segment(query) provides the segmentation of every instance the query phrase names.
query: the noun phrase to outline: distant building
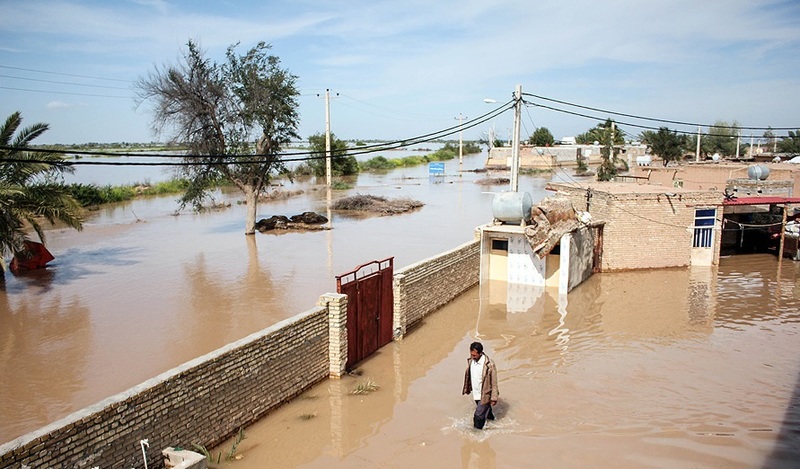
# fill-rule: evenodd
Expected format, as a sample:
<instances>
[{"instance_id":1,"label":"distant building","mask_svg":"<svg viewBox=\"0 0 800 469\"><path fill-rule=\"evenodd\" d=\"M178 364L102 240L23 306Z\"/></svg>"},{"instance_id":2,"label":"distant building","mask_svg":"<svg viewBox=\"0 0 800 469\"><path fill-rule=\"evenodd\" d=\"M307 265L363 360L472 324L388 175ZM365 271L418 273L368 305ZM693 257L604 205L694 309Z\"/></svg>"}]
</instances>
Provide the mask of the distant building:
<instances>
[{"instance_id":1,"label":"distant building","mask_svg":"<svg viewBox=\"0 0 800 469\"><path fill-rule=\"evenodd\" d=\"M520 145L520 168L544 170L562 167L577 167L579 158L588 166L597 166L602 162L601 150L603 145L579 145L575 144L567 145L562 144L553 146L541 147L526 145ZM490 150L486 165L487 169L502 169L511 167L512 147L495 147ZM634 144L621 146L618 157L630 166L634 166L638 157L647 155L647 146Z\"/></svg>"}]
</instances>

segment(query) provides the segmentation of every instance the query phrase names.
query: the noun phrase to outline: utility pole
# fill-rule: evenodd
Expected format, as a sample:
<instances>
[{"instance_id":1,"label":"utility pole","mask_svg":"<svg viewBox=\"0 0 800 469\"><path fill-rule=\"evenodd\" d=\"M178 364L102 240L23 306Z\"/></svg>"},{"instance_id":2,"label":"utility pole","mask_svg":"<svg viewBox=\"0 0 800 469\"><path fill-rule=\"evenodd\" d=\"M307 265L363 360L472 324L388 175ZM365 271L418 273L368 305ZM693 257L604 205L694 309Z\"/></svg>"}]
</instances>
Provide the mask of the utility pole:
<instances>
[{"instance_id":1,"label":"utility pole","mask_svg":"<svg viewBox=\"0 0 800 469\"><path fill-rule=\"evenodd\" d=\"M701 128L702 127L698 126L697 137L696 156L695 161L698 162L700 161L700 148L701 142L700 144L701 138Z\"/></svg>"},{"instance_id":2,"label":"utility pole","mask_svg":"<svg viewBox=\"0 0 800 469\"><path fill-rule=\"evenodd\" d=\"M459 116L455 118L459 121L459 163L462 164L463 162L463 131L461 128L462 120L467 118L460 113L459 112Z\"/></svg>"},{"instance_id":3,"label":"utility pole","mask_svg":"<svg viewBox=\"0 0 800 469\"><path fill-rule=\"evenodd\" d=\"M325 107L326 121L325 125L326 131L325 139L326 149L326 183L329 188L332 186L332 166L331 143L330 120L330 90L326 88L325 99Z\"/></svg>"},{"instance_id":4,"label":"utility pole","mask_svg":"<svg viewBox=\"0 0 800 469\"><path fill-rule=\"evenodd\" d=\"M522 85L517 84L514 96L515 103L514 124L512 138L512 145L511 190L513 192L518 192L518 177L520 161L520 157L519 153L520 149L520 125L522 101Z\"/></svg>"},{"instance_id":5,"label":"utility pole","mask_svg":"<svg viewBox=\"0 0 800 469\"><path fill-rule=\"evenodd\" d=\"M741 131L737 131L737 135L736 148L735 158L739 159L740 145L741 135Z\"/></svg>"}]
</instances>

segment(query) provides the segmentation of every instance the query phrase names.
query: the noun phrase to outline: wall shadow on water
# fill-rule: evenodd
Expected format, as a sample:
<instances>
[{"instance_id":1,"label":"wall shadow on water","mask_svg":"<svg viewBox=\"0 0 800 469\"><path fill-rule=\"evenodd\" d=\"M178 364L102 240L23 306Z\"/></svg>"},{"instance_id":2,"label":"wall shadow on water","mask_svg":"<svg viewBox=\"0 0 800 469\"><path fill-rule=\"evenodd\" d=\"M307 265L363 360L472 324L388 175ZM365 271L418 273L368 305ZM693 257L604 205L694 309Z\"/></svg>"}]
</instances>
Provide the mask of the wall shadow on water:
<instances>
[{"instance_id":1,"label":"wall shadow on water","mask_svg":"<svg viewBox=\"0 0 800 469\"><path fill-rule=\"evenodd\" d=\"M780 430L773 449L763 466L766 469L795 468L800 467L800 373L796 381L792 395L788 404Z\"/></svg>"}]
</instances>

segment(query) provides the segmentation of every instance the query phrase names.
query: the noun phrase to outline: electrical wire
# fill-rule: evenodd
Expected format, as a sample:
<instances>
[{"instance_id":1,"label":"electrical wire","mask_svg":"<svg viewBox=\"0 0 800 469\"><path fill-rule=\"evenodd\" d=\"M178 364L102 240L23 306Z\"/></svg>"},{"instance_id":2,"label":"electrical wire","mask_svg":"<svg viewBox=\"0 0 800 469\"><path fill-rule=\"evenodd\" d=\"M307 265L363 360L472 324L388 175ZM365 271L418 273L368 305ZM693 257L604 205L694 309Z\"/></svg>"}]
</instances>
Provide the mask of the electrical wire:
<instances>
[{"instance_id":1,"label":"electrical wire","mask_svg":"<svg viewBox=\"0 0 800 469\"><path fill-rule=\"evenodd\" d=\"M53 94L71 95L84 96L97 97L114 98L131 99L131 96L126 96L104 95L99 94L79 93L75 92L55 91L38 90L21 88L12 87L0 86L0 89L19 91L31 92Z\"/></svg>"},{"instance_id":2,"label":"electrical wire","mask_svg":"<svg viewBox=\"0 0 800 469\"><path fill-rule=\"evenodd\" d=\"M208 155L143 154L139 153L58 150L54 149L38 149L25 147L21 148L0 146L0 150L9 151L23 151L32 153L55 154L61 154L65 153L82 156L141 157L150 158L201 158L205 161L152 162L92 161L70 161L66 160L55 163L50 161L16 158L5 158L0 160L0 164L21 163L44 163L56 165L71 166L93 165L98 166L104 165L111 166L194 166L206 164L215 165L236 164L263 164L271 161L258 158L253 154ZM415 144L433 141L472 128L496 117L512 108L512 100L472 120L434 132L406 139L360 147L358 150L348 151L346 156L355 156L400 148ZM305 152L288 152L280 154L282 162L292 162L324 159L328 156L315 151ZM245 158L237 161L231 161L231 159ZM220 161L213 161L218 157Z\"/></svg>"},{"instance_id":3,"label":"electrical wire","mask_svg":"<svg viewBox=\"0 0 800 469\"><path fill-rule=\"evenodd\" d=\"M642 120L697 127L718 128L731 128L728 126L723 126L702 124L649 117L642 116L612 111L586 106L546 97L529 93L522 93L523 95L539 99L566 105L583 109L599 112ZM800 126L792 127L759 127L737 126L730 126L742 130L797 130Z\"/></svg>"},{"instance_id":4,"label":"electrical wire","mask_svg":"<svg viewBox=\"0 0 800 469\"><path fill-rule=\"evenodd\" d=\"M113 81L118 82L131 83L131 81L129 80L101 77L84 75L55 72L27 68L4 65L0 65L0 68L39 73L72 77L92 79L98 80Z\"/></svg>"},{"instance_id":5,"label":"electrical wire","mask_svg":"<svg viewBox=\"0 0 800 469\"><path fill-rule=\"evenodd\" d=\"M558 112L564 113L597 121L602 122L606 121L608 118L602 117L604 118L589 115L567 110L557 108L550 106L525 101L524 104L543 108ZM619 121L615 121L616 124L621 125L626 125L632 127L657 131L661 128ZM695 136L697 132L693 132L678 130L673 130L675 133L684 135ZM728 137L732 138L734 136L722 134L702 134L706 137ZM787 138L783 136L776 136L776 138Z\"/></svg>"},{"instance_id":6,"label":"electrical wire","mask_svg":"<svg viewBox=\"0 0 800 469\"><path fill-rule=\"evenodd\" d=\"M14 79L19 80L39 82L46 83L59 84L73 86L79 86L97 88L112 89L125 90L129 92L130 88L119 87L115 86L97 85L69 82L50 80L30 78L23 77L19 77L8 75L0 74L0 77Z\"/></svg>"}]
</instances>

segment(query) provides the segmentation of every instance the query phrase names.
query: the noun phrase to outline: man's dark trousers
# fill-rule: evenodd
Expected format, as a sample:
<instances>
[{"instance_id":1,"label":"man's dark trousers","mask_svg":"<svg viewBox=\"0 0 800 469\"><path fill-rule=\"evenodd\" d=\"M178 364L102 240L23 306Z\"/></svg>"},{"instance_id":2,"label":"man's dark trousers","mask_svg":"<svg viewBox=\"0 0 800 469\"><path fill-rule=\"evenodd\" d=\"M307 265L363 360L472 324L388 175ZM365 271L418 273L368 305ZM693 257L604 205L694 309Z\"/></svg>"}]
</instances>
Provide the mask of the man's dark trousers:
<instances>
[{"instance_id":1,"label":"man's dark trousers","mask_svg":"<svg viewBox=\"0 0 800 469\"><path fill-rule=\"evenodd\" d=\"M476 409L473 418L474 427L478 429L483 429L484 426L487 419L491 420L495 419L492 409L491 403L481 404L480 400L476 400Z\"/></svg>"}]
</instances>

